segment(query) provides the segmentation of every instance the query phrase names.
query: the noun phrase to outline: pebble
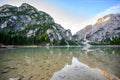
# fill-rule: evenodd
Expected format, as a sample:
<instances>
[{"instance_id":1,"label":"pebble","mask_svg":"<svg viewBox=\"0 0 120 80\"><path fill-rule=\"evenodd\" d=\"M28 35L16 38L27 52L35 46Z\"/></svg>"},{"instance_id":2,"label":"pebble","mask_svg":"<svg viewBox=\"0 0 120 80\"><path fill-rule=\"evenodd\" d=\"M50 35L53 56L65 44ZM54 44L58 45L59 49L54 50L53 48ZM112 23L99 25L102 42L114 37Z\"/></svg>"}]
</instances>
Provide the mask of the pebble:
<instances>
[{"instance_id":1,"label":"pebble","mask_svg":"<svg viewBox=\"0 0 120 80\"><path fill-rule=\"evenodd\" d=\"M48 68L45 70L50 70Z\"/></svg>"},{"instance_id":2,"label":"pebble","mask_svg":"<svg viewBox=\"0 0 120 80\"><path fill-rule=\"evenodd\" d=\"M40 67L44 66L42 65L38 66Z\"/></svg>"},{"instance_id":3,"label":"pebble","mask_svg":"<svg viewBox=\"0 0 120 80\"><path fill-rule=\"evenodd\" d=\"M22 80L19 78L10 78L7 80Z\"/></svg>"},{"instance_id":4,"label":"pebble","mask_svg":"<svg viewBox=\"0 0 120 80\"><path fill-rule=\"evenodd\" d=\"M28 80L32 80L30 79L34 76L30 76Z\"/></svg>"},{"instance_id":5,"label":"pebble","mask_svg":"<svg viewBox=\"0 0 120 80\"><path fill-rule=\"evenodd\" d=\"M17 69L17 67L13 66L8 66L10 67L6 67L2 70L4 71L1 71L2 74L7 73L12 69L15 70L13 69Z\"/></svg>"},{"instance_id":6,"label":"pebble","mask_svg":"<svg viewBox=\"0 0 120 80\"><path fill-rule=\"evenodd\" d=\"M39 80L44 80L46 78L43 77Z\"/></svg>"},{"instance_id":7,"label":"pebble","mask_svg":"<svg viewBox=\"0 0 120 80\"><path fill-rule=\"evenodd\" d=\"M11 69L17 69L17 67L13 66L8 67Z\"/></svg>"},{"instance_id":8,"label":"pebble","mask_svg":"<svg viewBox=\"0 0 120 80\"><path fill-rule=\"evenodd\" d=\"M64 78L65 78L65 75L61 74L60 73L59 77Z\"/></svg>"},{"instance_id":9,"label":"pebble","mask_svg":"<svg viewBox=\"0 0 120 80\"><path fill-rule=\"evenodd\" d=\"M10 69L6 67L6 68L3 69L3 71L1 71L2 74L7 73L11 70Z\"/></svg>"}]
</instances>

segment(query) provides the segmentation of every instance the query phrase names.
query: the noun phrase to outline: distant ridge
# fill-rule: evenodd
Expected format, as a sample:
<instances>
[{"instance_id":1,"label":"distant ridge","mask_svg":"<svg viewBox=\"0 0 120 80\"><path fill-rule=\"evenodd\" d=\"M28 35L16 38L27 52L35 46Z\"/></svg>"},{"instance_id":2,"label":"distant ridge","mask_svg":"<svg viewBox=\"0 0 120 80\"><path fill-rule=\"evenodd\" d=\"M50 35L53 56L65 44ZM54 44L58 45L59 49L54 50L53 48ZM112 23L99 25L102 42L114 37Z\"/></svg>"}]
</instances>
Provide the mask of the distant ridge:
<instances>
[{"instance_id":1,"label":"distant ridge","mask_svg":"<svg viewBox=\"0 0 120 80\"><path fill-rule=\"evenodd\" d=\"M74 36L75 41L79 42L83 42L85 38L90 41L94 43L101 44L120 44L120 13L116 14L110 14L105 16L98 19L94 25L89 25L87 26L83 29L77 32Z\"/></svg>"}]
</instances>

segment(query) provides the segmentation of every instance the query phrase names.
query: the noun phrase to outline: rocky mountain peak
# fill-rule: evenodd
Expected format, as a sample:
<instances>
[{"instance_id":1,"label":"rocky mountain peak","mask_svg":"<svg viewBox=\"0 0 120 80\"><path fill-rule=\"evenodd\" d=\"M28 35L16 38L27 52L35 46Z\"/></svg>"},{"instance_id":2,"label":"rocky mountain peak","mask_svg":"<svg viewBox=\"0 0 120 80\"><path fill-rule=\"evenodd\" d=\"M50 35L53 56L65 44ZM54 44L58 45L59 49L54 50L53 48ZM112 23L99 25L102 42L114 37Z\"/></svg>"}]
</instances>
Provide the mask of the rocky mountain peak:
<instances>
[{"instance_id":1,"label":"rocky mountain peak","mask_svg":"<svg viewBox=\"0 0 120 80\"><path fill-rule=\"evenodd\" d=\"M0 7L0 17L8 17L15 13L16 13L17 7L15 6L9 5L7 4Z\"/></svg>"},{"instance_id":2,"label":"rocky mountain peak","mask_svg":"<svg viewBox=\"0 0 120 80\"><path fill-rule=\"evenodd\" d=\"M22 3L21 7L27 7L25 8L30 7L34 7L29 4L27 3Z\"/></svg>"},{"instance_id":3,"label":"rocky mountain peak","mask_svg":"<svg viewBox=\"0 0 120 80\"><path fill-rule=\"evenodd\" d=\"M36 10L37 12L37 9L31 5L26 3L22 3L22 5L18 8L20 9L24 10L23 9L29 10L33 9L31 10Z\"/></svg>"},{"instance_id":4,"label":"rocky mountain peak","mask_svg":"<svg viewBox=\"0 0 120 80\"><path fill-rule=\"evenodd\" d=\"M74 36L76 37L75 40L79 42L84 40L85 39L90 40L88 41L99 42L107 42L112 40L117 37L120 37L120 13L116 14L110 14L102 17L97 20L96 24L92 25L94 26L90 25L92 26L87 26L83 29L77 32Z\"/></svg>"},{"instance_id":5,"label":"rocky mountain peak","mask_svg":"<svg viewBox=\"0 0 120 80\"><path fill-rule=\"evenodd\" d=\"M104 22L108 20L114 16L114 14L109 14L105 16L98 19L96 23L97 24Z\"/></svg>"},{"instance_id":6,"label":"rocky mountain peak","mask_svg":"<svg viewBox=\"0 0 120 80\"><path fill-rule=\"evenodd\" d=\"M101 23L102 21L103 23L105 19L103 18L105 17L102 17L98 19L96 23L97 24Z\"/></svg>"},{"instance_id":7,"label":"rocky mountain peak","mask_svg":"<svg viewBox=\"0 0 120 80\"><path fill-rule=\"evenodd\" d=\"M2 6L1 5L0 10L2 10L7 8L11 8L16 7L8 4L6 4Z\"/></svg>"},{"instance_id":8,"label":"rocky mountain peak","mask_svg":"<svg viewBox=\"0 0 120 80\"><path fill-rule=\"evenodd\" d=\"M9 44L23 44L25 42L29 44L40 44L44 45L49 43L51 45L57 45L62 44L69 45L69 42L67 41L72 41L72 35L70 29L66 30L60 25L54 22L54 20L50 15L45 12L41 11L39 11L34 7L26 3L23 3L21 6L17 7L10 5L4 5L0 7L0 37L4 38L1 41L0 39L0 43ZM23 43L21 43L22 41L19 40L19 38L23 38ZM9 41L5 42L3 41L5 40L11 40ZM7 37L3 36L6 35L7 35ZM11 41L12 38L13 41Z\"/></svg>"}]
</instances>

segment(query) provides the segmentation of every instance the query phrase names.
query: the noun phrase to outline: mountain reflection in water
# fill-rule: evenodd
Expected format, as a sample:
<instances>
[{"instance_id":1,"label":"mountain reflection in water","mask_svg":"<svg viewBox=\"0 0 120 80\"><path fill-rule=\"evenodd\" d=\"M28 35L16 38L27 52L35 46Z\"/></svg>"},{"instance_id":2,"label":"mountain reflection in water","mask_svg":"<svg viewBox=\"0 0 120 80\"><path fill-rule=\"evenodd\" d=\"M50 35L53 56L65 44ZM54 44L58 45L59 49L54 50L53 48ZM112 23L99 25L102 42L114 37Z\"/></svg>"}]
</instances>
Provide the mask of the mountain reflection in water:
<instances>
[{"instance_id":1,"label":"mountain reflection in water","mask_svg":"<svg viewBox=\"0 0 120 80\"><path fill-rule=\"evenodd\" d=\"M53 76L50 80L118 80L120 79L115 76L110 74L105 71L98 68L91 68L85 64L84 64L80 62L79 62L77 58L73 57L72 60L72 64L70 65L66 64L64 68L62 70L55 72Z\"/></svg>"},{"instance_id":2,"label":"mountain reflection in water","mask_svg":"<svg viewBox=\"0 0 120 80\"><path fill-rule=\"evenodd\" d=\"M88 48L80 47L51 47L47 48L43 47L31 47L29 48L27 47L11 49L0 49L0 80L8 80L12 79L13 80L17 79L24 80L81 80L104 80L108 79L109 80L116 80L118 76L119 79L120 77L120 47L105 47L107 46L93 47L93 46ZM94 76L94 77L91 76L95 75ZM72 59L72 64L71 62ZM70 64L72 65L67 65Z\"/></svg>"}]
</instances>

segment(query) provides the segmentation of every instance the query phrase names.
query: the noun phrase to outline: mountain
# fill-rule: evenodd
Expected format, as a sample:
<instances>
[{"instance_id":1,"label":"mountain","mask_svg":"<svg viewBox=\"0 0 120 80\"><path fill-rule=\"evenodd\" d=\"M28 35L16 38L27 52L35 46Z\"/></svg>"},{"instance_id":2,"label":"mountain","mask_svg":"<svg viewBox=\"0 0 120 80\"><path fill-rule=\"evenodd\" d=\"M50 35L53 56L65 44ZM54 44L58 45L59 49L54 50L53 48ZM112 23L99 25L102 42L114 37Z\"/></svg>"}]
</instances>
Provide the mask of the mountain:
<instances>
[{"instance_id":1,"label":"mountain","mask_svg":"<svg viewBox=\"0 0 120 80\"><path fill-rule=\"evenodd\" d=\"M26 3L24 3L19 7L14 6L10 5L4 5L0 7L0 43L8 45L32 45L36 44L39 45L66 45L75 44L72 40L72 34L70 30L66 30L60 25L56 23L55 22L53 18L48 14L42 11L39 11L34 7Z\"/></svg>"},{"instance_id":2,"label":"mountain","mask_svg":"<svg viewBox=\"0 0 120 80\"><path fill-rule=\"evenodd\" d=\"M118 14L110 14L105 16L98 19L94 25L89 25L87 26L83 29L77 32L73 37L75 40L75 41L80 43L86 41L84 40L88 40L88 41L92 43L90 44L120 44L120 13L116 13Z\"/></svg>"}]
</instances>

